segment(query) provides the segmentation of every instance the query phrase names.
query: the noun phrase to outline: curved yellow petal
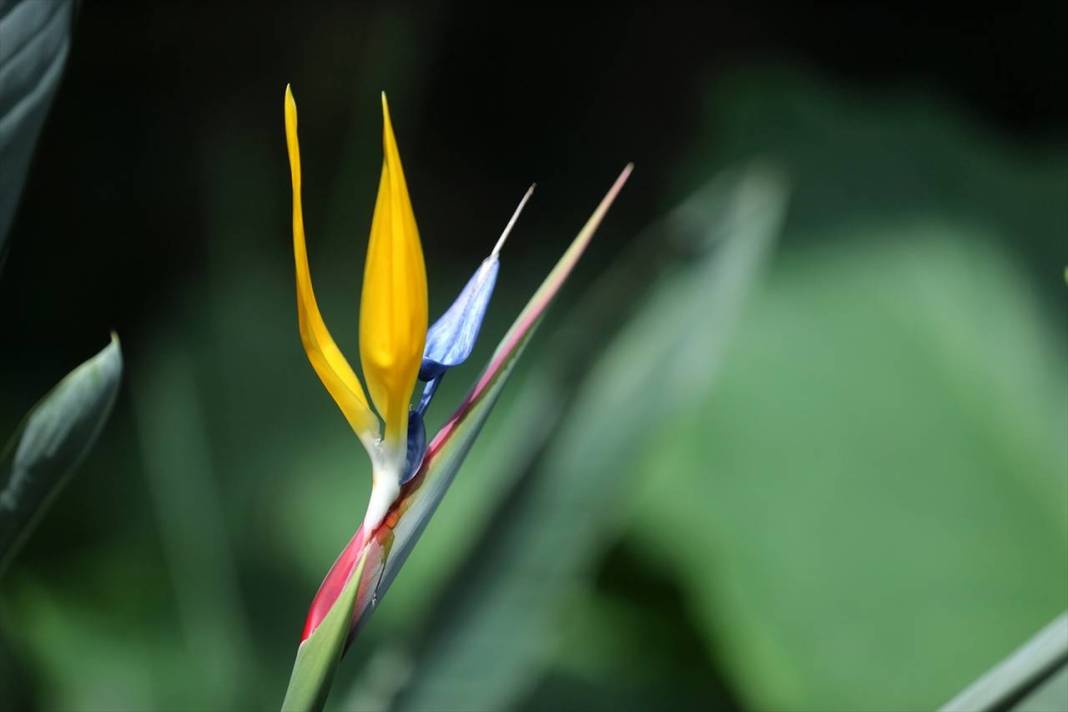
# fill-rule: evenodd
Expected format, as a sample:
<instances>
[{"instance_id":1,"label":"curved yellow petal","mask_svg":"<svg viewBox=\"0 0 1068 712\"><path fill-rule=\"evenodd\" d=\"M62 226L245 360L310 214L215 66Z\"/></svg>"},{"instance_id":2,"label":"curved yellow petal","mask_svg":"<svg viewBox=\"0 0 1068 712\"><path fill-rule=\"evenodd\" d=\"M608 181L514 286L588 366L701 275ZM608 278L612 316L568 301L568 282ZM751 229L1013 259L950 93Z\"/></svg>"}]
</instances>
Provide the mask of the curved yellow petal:
<instances>
[{"instance_id":1,"label":"curved yellow petal","mask_svg":"<svg viewBox=\"0 0 1068 712\"><path fill-rule=\"evenodd\" d=\"M293 201L293 240L296 275L298 318L301 340L312 366L361 441L370 449L378 435L379 425L354 372L332 338L321 316L313 290L307 256L301 201L301 170L297 126L297 109L291 90L287 85L285 99L285 122L288 152L291 170Z\"/></svg>"},{"instance_id":2,"label":"curved yellow petal","mask_svg":"<svg viewBox=\"0 0 1068 712\"><path fill-rule=\"evenodd\" d=\"M417 228L390 119L386 96L382 93L384 158L378 195L375 207L365 268L360 317L360 349L363 371L370 395L385 424L385 443L388 450L402 449L406 438L409 403L421 362L426 336L428 317L426 271Z\"/></svg>"}]
</instances>

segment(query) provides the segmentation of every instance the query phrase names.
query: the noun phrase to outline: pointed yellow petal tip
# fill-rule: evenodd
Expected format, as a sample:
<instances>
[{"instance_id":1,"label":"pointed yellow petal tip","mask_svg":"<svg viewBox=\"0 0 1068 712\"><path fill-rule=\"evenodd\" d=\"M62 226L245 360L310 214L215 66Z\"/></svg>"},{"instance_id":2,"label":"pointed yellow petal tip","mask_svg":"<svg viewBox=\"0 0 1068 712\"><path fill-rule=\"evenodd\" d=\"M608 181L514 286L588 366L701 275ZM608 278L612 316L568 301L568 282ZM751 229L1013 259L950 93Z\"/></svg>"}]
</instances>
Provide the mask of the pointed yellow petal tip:
<instances>
[{"instance_id":1,"label":"pointed yellow petal tip","mask_svg":"<svg viewBox=\"0 0 1068 712\"><path fill-rule=\"evenodd\" d=\"M393 154L397 154L396 161L399 171L399 154L396 145L396 141L390 115L387 97L385 91L381 91L381 98L383 117L383 137L384 159L388 165L391 163L393 158Z\"/></svg>"},{"instance_id":2,"label":"pointed yellow petal tip","mask_svg":"<svg viewBox=\"0 0 1068 712\"><path fill-rule=\"evenodd\" d=\"M427 293L425 268L419 236L390 116L386 94L382 91L384 158L368 248L361 305L360 328L361 361L370 396L385 423L385 447L403 460L408 410L425 343L427 324Z\"/></svg>"},{"instance_id":3,"label":"pointed yellow petal tip","mask_svg":"<svg viewBox=\"0 0 1068 712\"><path fill-rule=\"evenodd\" d=\"M383 89L380 93L384 119L387 124L390 124L390 117L389 112L388 101L386 92Z\"/></svg>"},{"instance_id":4,"label":"pointed yellow petal tip","mask_svg":"<svg viewBox=\"0 0 1068 712\"><path fill-rule=\"evenodd\" d=\"M284 110L287 145L291 166L291 170L299 181L299 149L297 135L297 110L295 102L290 86L287 83L284 100Z\"/></svg>"}]
</instances>

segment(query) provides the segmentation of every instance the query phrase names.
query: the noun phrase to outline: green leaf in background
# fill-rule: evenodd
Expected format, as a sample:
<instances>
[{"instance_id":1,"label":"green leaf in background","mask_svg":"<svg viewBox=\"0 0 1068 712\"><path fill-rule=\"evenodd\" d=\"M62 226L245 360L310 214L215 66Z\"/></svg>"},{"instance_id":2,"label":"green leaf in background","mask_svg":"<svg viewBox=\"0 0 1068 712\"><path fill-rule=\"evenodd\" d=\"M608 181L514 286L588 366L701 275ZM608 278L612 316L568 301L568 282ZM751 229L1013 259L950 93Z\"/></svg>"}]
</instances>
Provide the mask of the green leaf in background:
<instances>
[{"instance_id":1,"label":"green leaf in background","mask_svg":"<svg viewBox=\"0 0 1068 712\"><path fill-rule=\"evenodd\" d=\"M1068 594L1068 465L1065 461L1064 355L1013 262L976 232L945 224L924 222L875 229L779 262L740 328L717 395L692 416L663 423L661 448L645 457L645 486L634 496L631 534L644 556L678 577L711 651L722 661L745 704L754 708L842 710L933 709L1028 633L1062 609Z\"/></svg>"},{"instance_id":2,"label":"green leaf in background","mask_svg":"<svg viewBox=\"0 0 1068 712\"><path fill-rule=\"evenodd\" d=\"M122 374L122 356L117 336L113 335L111 343L96 355L72 371L31 411L0 459L0 557L0 574L4 570L47 507L93 444L107 420L115 400Z\"/></svg>"},{"instance_id":3,"label":"green leaf in background","mask_svg":"<svg viewBox=\"0 0 1068 712\"><path fill-rule=\"evenodd\" d=\"M634 527L625 541L642 561L681 586L687 612L698 621L707 649L744 705L760 708L841 709L930 709L942 703L1058 611L1068 596L1068 475L1063 433L1068 431L1060 275L1066 214L1059 208L1068 172L1063 147L1014 145L932 97L915 92L859 93L788 70L763 70L723 77L711 90L705 138L680 180L703 171L708 161L762 153L781 161L796 185L779 260L741 330L718 393L692 421L664 423L669 457L645 456L645 487L635 494ZM1056 287L1055 316L1041 299ZM1021 253L1045 257L1023 265Z\"/></svg>"},{"instance_id":4,"label":"green leaf in background","mask_svg":"<svg viewBox=\"0 0 1068 712\"><path fill-rule=\"evenodd\" d=\"M647 250L689 247L691 259L676 273L659 283L631 319L608 344L602 357L584 367L585 375L568 410L544 415L551 421L558 417L562 425L539 458L539 465L505 499L434 615L408 685L402 689L395 708L406 710L461 709L507 709L531 689L559 633L556 620L561 607L619 524L612 512L630 485L632 459L650 445L657 421L699 403L712 386L731 331L749 289L777 235L785 207L785 189L775 174L756 166L711 183L670 214L664 225L652 231L663 244L639 243ZM543 379L533 378L517 399L539 404ZM598 328L590 323L585 338Z\"/></svg>"},{"instance_id":5,"label":"green leaf in background","mask_svg":"<svg viewBox=\"0 0 1068 712\"><path fill-rule=\"evenodd\" d=\"M39 132L59 82L69 49L74 7L72 0L0 0L0 264L3 256L7 233L12 221Z\"/></svg>"},{"instance_id":6,"label":"green leaf in background","mask_svg":"<svg viewBox=\"0 0 1068 712\"><path fill-rule=\"evenodd\" d=\"M300 644L283 706L285 710L320 709L325 702L334 671L350 629L353 635L364 624L387 591L444 496L494 406L515 365L548 309L574 268L630 174L633 167L628 164L498 345L495 354L457 410L432 440L421 468L404 488L383 523L368 536L361 527L326 578L320 596L337 574L345 577L345 585L331 605L329 612Z\"/></svg>"},{"instance_id":7,"label":"green leaf in background","mask_svg":"<svg viewBox=\"0 0 1068 712\"><path fill-rule=\"evenodd\" d=\"M161 685L155 685L159 705L195 708L233 708L237 703L258 708L269 702L255 698L243 681L255 675L255 647L241 596L230 533L226 525L220 491L220 475L213 465L210 434L204 427L203 397L184 342L174 338L158 341L138 354L141 368L131 369L128 378L130 398L151 505L165 560L171 572L167 585L177 604L181 648L199 665L194 673L199 683L195 686L183 686L184 697L166 697Z\"/></svg>"},{"instance_id":8,"label":"green leaf in background","mask_svg":"<svg viewBox=\"0 0 1068 712\"><path fill-rule=\"evenodd\" d=\"M1063 613L1008 658L967 688L941 708L942 712L996 712L1002 710L1016 710L1020 712L1057 712L1068 709L1068 613Z\"/></svg>"}]
</instances>

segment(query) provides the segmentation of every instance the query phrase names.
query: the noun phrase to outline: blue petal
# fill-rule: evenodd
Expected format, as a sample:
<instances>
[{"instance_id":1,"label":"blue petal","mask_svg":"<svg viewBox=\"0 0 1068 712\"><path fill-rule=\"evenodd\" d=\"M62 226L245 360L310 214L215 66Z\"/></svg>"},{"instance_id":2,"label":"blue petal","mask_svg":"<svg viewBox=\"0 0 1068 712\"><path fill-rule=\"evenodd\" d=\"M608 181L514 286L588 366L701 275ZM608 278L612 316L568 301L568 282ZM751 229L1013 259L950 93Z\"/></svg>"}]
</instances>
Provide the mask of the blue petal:
<instances>
[{"instance_id":1,"label":"blue petal","mask_svg":"<svg viewBox=\"0 0 1068 712\"><path fill-rule=\"evenodd\" d=\"M494 254L485 259L447 311L429 328L419 378L424 381L432 381L448 369L461 363L469 356L474 346L494 288L499 267L498 257Z\"/></svg>"},{"instance_id":2,"label":"blue petal","mask_svg":"<svg viewBox=\"0 0 1068 712\"><path fill-rule=\"evenodd\" d=\"M405 467L405 473L401 481L402 485L411 480L421 465L426 453L427 447L425 425L421 412L410 411L409 415L407 441L407 451Z\"/></svg>"},{"instance_id":3,"label":"blue petal","mask_svg":"<svg viewBox=\"0 0 1068 712\"><path fill-rule=\"evenodd\" d=\"M489 256L482 263L466 284L452 305L428 330L419 377L426 385L416 408L412 411L421 425L423 415L433 397L444 374L448 369L461 363L468 358L472 351L494 289L499 269L498 255L534 189L533 184L526 192L506 226ZM409 448L413 443L409 432ZM425 432L421 435L425 442Z\"/></svg>"}]
</instances>

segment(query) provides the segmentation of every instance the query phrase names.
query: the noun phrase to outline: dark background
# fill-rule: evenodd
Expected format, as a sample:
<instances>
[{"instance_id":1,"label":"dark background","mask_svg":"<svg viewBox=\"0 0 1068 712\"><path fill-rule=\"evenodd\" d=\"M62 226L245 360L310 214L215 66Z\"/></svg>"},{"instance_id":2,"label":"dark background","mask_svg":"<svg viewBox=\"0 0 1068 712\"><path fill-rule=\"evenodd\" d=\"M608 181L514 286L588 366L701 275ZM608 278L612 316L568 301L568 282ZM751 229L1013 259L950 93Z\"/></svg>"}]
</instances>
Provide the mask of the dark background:
<instances>
[{"instance_id":1,"label":"dark background","mask_svg":"<svg viewBox=\"0 0 1068 712\"><path fill-rule=\"evenodd\" d=\"M472 256L483 250L487 234L530 181L537 180L546 210L532 210L526 219L554 227L574 225L600 186L627 160L640 167L633 196L618 208L625 222L640 226L674 197L673 171L697 140L706 90L718 77L751 65L788 65L844 86L890 91L904 87L938 97L986 128L1024 144L1065 147L1068 136L1068 95L1063 86L1065 13L1064 4L1052 3L963 12L954 7L888 7L881 3L825 3L814 7L772 3L700 3L646 7L556 7L429 3L412 6L366 3L278 3L255 13L231 3L98 3L84 5L77 23L72 61L41 140L15 231L37 236L14 243L0 296L18 309L5 315L5 335L27 337L26 365L52 354L62 362L75 358L86 341L111 328L133 334L178 284L196 279L208 255L203 176L214 169L210 141L227 142L256 151L261 166L277 175L278 199L286 199L279 95L291 82L304 113L311 224L324 207L316 199L342 170L336 159L352 122L367 130L366 145L373 145L374 91L386 88L396 106L405 155L418 166L411 178L425 232ZM261 241L285 256L285 223ZM354 202L367 207L372 196L349 188ZM90 239L101 230L114 234L111 240ZM501 206L488 216L476 208Z\"/></svg>"}]
</instances>

